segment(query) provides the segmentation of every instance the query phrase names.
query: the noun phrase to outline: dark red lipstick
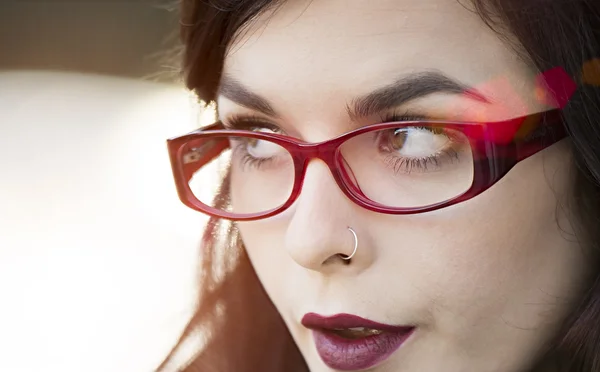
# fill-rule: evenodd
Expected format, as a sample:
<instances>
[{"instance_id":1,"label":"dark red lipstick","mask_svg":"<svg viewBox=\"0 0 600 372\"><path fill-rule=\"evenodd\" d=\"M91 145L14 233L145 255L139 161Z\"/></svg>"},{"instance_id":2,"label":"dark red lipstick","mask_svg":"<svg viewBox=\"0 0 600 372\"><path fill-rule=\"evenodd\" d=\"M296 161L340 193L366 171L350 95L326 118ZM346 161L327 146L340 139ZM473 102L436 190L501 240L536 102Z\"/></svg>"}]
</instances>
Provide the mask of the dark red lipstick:
<instances>
[{"instance_id":1,"label":"dark red lipstick","mask_svg":"<svg viewBox=\"0 0 600 372\"><path fill-rule=\"evenodd\" d=\"M318 353L325 364L333 369L344 371L355 371L370 368L384 361L396 351L414 332L415 326L396 326L378 323L357 316L346 314L339 314L327 317L312 313L307 313L300 323L313 331L313 336Z\"/></svg>"}]
</instances>

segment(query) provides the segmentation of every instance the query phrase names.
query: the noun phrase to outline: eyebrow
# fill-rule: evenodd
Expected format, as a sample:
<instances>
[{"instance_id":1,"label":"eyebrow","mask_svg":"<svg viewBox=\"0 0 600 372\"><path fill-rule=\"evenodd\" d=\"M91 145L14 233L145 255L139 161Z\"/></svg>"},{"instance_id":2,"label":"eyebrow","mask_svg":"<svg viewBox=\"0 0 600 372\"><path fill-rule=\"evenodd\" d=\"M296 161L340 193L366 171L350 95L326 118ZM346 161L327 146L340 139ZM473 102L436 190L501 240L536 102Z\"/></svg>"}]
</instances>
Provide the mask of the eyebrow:
<instances>
[{"instance_id":1,"label":"eyebrow","mask_svg":"<svg viewBox=\"0 0 600 372\"><path fill-rule=\"evenodd\" d=\"M373 115L405 104L413 100L437 93L456 94L481 102L490 103L489 99L474 88L449 77L438 71L424 71L403 76L390 84L365 95L353 99L346 107L348 114L352 120ZM251 91L237 80L228 75L223 75L219 88L218 93L242 106L262 113L269 116L278 117L279 115L267 99Z\"/></svg>"},{"instance_id":2,"label":"eyebrow","mask_svg":"<svg viewBox=\"0 0 600 372\"><path fill-rule=\"evenodd\" d=\"M217 95L221 95L233 101L242 106L262 113L269 116L275 117L279 116L274 109L266 99L256 93L252 92L237 80L228 75L223 75L218 90Z\"/></svg>"}]
</instances>

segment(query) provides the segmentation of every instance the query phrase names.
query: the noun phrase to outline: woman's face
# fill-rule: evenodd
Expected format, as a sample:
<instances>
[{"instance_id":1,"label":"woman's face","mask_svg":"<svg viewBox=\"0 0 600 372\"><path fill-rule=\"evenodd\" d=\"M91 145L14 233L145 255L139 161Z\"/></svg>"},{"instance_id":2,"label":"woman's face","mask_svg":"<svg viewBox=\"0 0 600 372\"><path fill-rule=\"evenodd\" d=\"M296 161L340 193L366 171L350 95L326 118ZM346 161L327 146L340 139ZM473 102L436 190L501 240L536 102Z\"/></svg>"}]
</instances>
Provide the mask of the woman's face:
<instances>
[{"instance_id":1,"label":"woman's face","mask_svg":"<svg viewBox=\"0 0 600 372\"><path fill-rule=\"evenodd\" d=\"M413 215L383 215L360 208L341 192L326 165L317 159L309 163L300 198L281 215L260 221L238 223L242 239L261 282L283 318L312 371L351 370L371 367L378 371L523 371L532 366L565 318L584 283L585 259L579 248L569 241L570 226L556 199L568 191L569 150L565 140L520 163L493 187L469 201L432 212ZM381 122L383 118L407 111L428 117L469 121L506 119L549 109L542 102L536 74L470 10L453 0L293 0L266 14L241 33L228 52L223 71L231 83L218 97L219 118L227 123L233 115L251 115L276 126L281 132L311 142L324 141L358 127ZM388 347L376 341L359 344L352 341L340 349L327 342L316 342L313 331L300 324L306 313L316 313L326 317L338 314L351 314L380 323L415 327L404 343L390 355L378 355L376 349ZM365 117L348 114L354 100L411 75L434 70L478 91L485 99L474 99L472 95L449 92L431 94ZM352 253L354 241L348 225L357 233L358 251L348 264L337 255ZM272 110L254 110L246 103L260 95ZM251 190L257 200L270 197L262 189Z\"/></svg>"}]
</instances>

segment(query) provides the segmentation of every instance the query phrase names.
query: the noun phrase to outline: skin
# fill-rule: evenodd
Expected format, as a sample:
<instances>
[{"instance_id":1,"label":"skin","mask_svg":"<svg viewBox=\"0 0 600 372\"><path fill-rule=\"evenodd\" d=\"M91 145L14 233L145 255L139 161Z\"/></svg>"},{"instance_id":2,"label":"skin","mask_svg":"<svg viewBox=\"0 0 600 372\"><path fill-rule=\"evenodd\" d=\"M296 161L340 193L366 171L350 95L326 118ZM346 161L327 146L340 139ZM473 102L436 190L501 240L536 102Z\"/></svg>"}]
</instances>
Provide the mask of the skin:
<instances>
[{"instance_id":1,"label":"skin","mask_svg":"<svg viewBox=\"0 0 600 372\"><path fill-rule=\"evenodd\" d=\"M363 209L344 196L324 163L317 160L310 162L301 195L291 208L274 218L237 224L254 268L313 372L330 371L317 354L310 331L299 324L304 314L312 311L326 316L345 312L388 324L418 326L413 337L373 371L526 371L539 362L544 345L553 339L585 283L588 270L583 252L569 237L571 230L566 211L557 207L561 197L568 194L570 158L568 141L562 141L518 164L508 175L486 192L466 202L429 213L401 216L379 214ZM452 0L317 0L285 2L276 12L262 14L231 46L225 60L224 72L267 100L279 115L275 117L256 112L220 95L218 99L219 118L226 122L233 115L252 114L278 126L284 133L314 142L329 139L353 129L381 121L381 115L358 119L349 117L346 108L354 98L386 85L411 71L436 70L477 89L490 100L486 104L461 95L436 94L410 102L396 110L408 109L431 117L462 120L500 120L549 109L540 100L540 89L535 82L536 72L525 63L482 22L479 16ZM336 254L351 254L354 241L346 226L350 226L357 232L360 248L348 266ZM552 362L538 371L553 371Z\"/></svg>"}]
</instances>

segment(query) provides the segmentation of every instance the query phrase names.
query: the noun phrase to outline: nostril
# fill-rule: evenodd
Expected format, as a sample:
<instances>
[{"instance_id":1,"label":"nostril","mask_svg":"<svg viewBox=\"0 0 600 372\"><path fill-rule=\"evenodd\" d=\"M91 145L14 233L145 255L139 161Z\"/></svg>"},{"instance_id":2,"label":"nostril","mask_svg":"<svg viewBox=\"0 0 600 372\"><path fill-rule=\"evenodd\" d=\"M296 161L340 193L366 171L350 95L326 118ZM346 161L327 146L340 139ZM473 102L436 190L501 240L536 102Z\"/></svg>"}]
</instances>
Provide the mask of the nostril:
<instances>
[{"instance_id":1,"label":"nostril","mask_svg":"<svg viewBox=\"0 0 600 372\"><path fill-rule=\"evenodd\" d=\"M341 263L345 265L349 265L351 261L351 258L350 260L346 260L342 258L344 254L339 253L338 254L334 254L327 258L323 263L323 265L336 265Z\"/></svg>"}]
</instances>

